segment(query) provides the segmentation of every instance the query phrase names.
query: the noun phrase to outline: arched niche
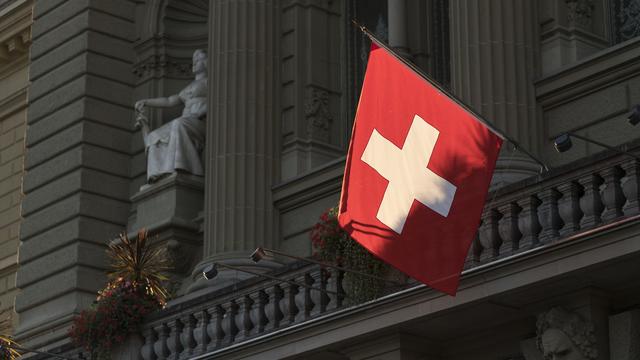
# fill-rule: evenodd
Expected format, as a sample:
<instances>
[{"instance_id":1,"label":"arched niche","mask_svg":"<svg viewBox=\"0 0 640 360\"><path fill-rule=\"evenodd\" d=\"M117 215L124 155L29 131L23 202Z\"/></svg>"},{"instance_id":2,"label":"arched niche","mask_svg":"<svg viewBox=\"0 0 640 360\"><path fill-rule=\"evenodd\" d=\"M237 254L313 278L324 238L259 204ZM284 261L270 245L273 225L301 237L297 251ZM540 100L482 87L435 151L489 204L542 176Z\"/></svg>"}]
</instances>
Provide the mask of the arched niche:
<instances>
[{"instance_id":1,"label":"arched niche","mask_svg":"<svg viewBox=\"0 0 640 360\"><path fill-rule=\"evenodd\" d=\"M137 10L138 38L135 45L136 61L133 67L133 71L137 78L136 99L168 95L176 93L186 85L192 78L191 66L193 50L200 48L206 49L208 42L208 24L209 0L148 0L140 3ZM154 127L176 117L181 109L162 110L150 115Z\"/></svg>"}]
</instances>

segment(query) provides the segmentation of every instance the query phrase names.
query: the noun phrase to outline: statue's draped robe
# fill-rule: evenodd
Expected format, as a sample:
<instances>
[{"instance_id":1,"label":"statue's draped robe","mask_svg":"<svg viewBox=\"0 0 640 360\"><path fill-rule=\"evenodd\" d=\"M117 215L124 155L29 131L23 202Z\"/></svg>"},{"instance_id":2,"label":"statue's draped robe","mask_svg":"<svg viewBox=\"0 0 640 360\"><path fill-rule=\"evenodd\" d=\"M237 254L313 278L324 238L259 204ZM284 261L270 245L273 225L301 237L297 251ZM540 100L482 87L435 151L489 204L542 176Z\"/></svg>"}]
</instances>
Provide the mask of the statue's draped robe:
<instances>
[{"instance_id":1,"label":"statue's draped robe","mask_svg":"<svg viewBox=\"0 0 640 360\"><path fill-rule=\"evenodd\" d=\"M204 173L201 156L205 141L205 120L198 118L198 114L206 112L206 92L195 81L179 93L180 99L186 104L182 116L169 122L149 133L146 143L147 161L147 179L151 179L180 170L203 177ZM202 97L203 101L194 101L193 99Z\"/></svg>"}]
</instances>

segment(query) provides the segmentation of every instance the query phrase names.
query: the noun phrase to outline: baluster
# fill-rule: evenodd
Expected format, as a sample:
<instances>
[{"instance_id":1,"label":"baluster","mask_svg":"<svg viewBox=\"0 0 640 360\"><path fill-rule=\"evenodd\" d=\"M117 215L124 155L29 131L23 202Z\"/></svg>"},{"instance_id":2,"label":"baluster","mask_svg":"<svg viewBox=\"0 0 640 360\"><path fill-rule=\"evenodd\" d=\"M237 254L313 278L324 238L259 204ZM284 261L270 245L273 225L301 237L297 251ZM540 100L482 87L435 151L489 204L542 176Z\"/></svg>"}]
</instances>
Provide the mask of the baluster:
<instances>
[{"instance_id":1,"label":"baluster","mask_svg":"<svg viewBox=\"0 0 640 360\"><path fill-rule=\"evenodd\" d=\"M518 224L519 229L522 234L522 238L519 245L520 249L529 249L537 246L539 242L538 235L541 230L541 227L539 223L537 208L541 201L536 197L531 195L519 200L517 203L522 210L519 215Z\"/></svg>"},{"instance_id":2,"label":"baluster","mask_svg":"<svg viewBox=\"0 0 640 360\"><path fill-rule=\"evenodd\" d=\"M207 351L211 351L222 346L222 344L226 334L223 328L223 322L225 311L223 307L219 305L215 305L214 307L207 310L210 316L210 321L207 327L207 333L210 339L210 342L207 346Z\"/></svg>"},{"instance_id":3,"label":"baluster","mask_svg":"<svg viewBox=\"0 0 640 360\"><path fill-rule=\"evenodd\" d=\"M313 304L313 306L310 310L309 317L313 317L319 314L323 311L323 298L327 294L323 291L314 290L310 292L310 300ZM321 289L326 290L326 281L324 281L322 273L322 269L315 269L308 275L312 278L310 283L315 284L315 286Z\"/></svg>"},{"instance_id":4,"label":"baluster","mask_svg":"<svg viewBox=\"0 0 640 360\"><path fill-rule=\"evenodd\" d=\"M268 297L268 302L265 308L265 314L267 318L267 323L265 329L267 331L271 331L279 329L281 320L285 317L281 309L281 305L282 299L284 295L282 290L279 285L275 285L272 287L267 289L266 294Z\"/></svg>"},{"instance_id":5,"label":"baluster","mask_svg":"<svg viewBox=\"0 0 640 360\"><path fill-rule=\"evenodd\" d=\"M324 290L330 290L330 279L332 275L328 269L322 267L318 270L320 281L320 287ZM322 292L320 296L320 305L319 310L321 314L327 311L332 301L332 297L326 292Z\"/></svg>"},{"instance_id":6,"label":"baluster","mask_svg":"<svg viewBox=\"0 0 640 360\"><path fill-rule=\"evenodd\" d=\"M551 188L540 192L539 196L541 203L538 209L538 216L542 229L539 235L540 243L548 243L558 238L559 236L559 230L562 226L562 220L559 214L558 203L558 199L563 195L555 189Z\"/></svg>"},{"instance_id":7,"label":"baluster","mask_svg":"<svg viewBox=\"0 0 640 360\"><path fill-rule=\"evenodd\" d=\"M562 237L568 236L574 233L580 229L580 222L583 216L583 213L580 207L580 197L582 193L582 187L577 183L572 181L572 182L563 183L557 187L558 190L562 195L558 202L559 214L564 224L559 231L559 235Z\"/></svg>"},{"instance_id":8,"label":"baluster","mask_svg":"<svg viewBox=\"0 0 640 360\"><path fill-rule=\"evenodd\" d=\"M239 311L240 325L237 337L237 340L240 341L247 338L251 335L251 331L254 327L254 323L251 318L251 313L254 302L252 298L248 295L246 295L240 299Z\"/></svg>"},{"instance_id":9,"label":"baluster","mask_svg":"<svg viewBox=\"0 0 640 360\"><path fill-rule=\"evenodd\" d=\"M148 327L143 329L144 344L141 349L141 355L144 360L156 360L157 358L154 349L154 345L157 339L155 331L152 327Z\"/></svg>"},{"instance_id":10,"label":"baluster","mask_svg":"<svg viewBox=\"0 0 640 360\"><path fill-rule=\"evenodd\" d=\"M170 331L170 334L167 340L167 346L169 350L169 359L178 360L182 351L182 346L180 336L182 333L183 326L182 322L178 319L174 319L167 322L167 325Z\"/></svg>"},{"instance_id":11,"label":"baluster","mask_svg":"<svg viewBox=\"0 0 640 360\"><path fill-rule=\"evenodd\" d=\"M223 330L226 336L226 344L233 344L239 331L237 320L238 311L239 307L235 301L236 300L232 300L223 306L225 311L223 321Z\"/></svg>"},{"instance_id":12,"label":"baluster","mask_svg":"<svg viewBox=\"0 0 640 360\"><path fill-rule=\"evenodd\" d=\"M300 288L298 294L296 294L295 299L296 305L300 312L297 313L295 321L300 322L308 319L312 310L315 305L312 299L312 293L320 291L307 288ZM304 284L308 286L313 286L314 280L312 276L306 273L295 281Z\"/></svg>"},{"instance_id":13,"label":"baluster","mask_svg":"<svg viewBox=\"0 0 640 360\"><path fill-rule=\"evenodd\" d=\"M500 237L498 229L498 222L502 215L497 210L491 209L493 210L486 210L482 215L482 224L479 231L479 241L485 251L483 251L484 255L480 257L482 261L498 257L502 240Z\"/></svg>"},{"instance_id":14,"label":"baluster","mask_svg":"<svg viewBox=\"0 0 640 360\"><path fill-rule=\"evenodd\" d=\"M189 314L182 320L183 326L183 330L180 336L181 345L183 350L180 354L179 359L185 359L190 357L193 355L196 342L194 336L197 321L194 315Z\"/></svg>"},{"instance_id":15,"label":"baluster","mask_svg":"<svg viewBox=\"0 0 640 360\"><path fill-rule=\"evenodd\" d=\"M298 286L290 284L283 284L284 288L284 298L283 296L284 304L284 316L285 316L283 320L285 325L290 325L295 323L295 319L299 309L297 308L295 298L299 291Z\"/></svg>"},{"instance_id":16,"label":"baluster","mask_svg":"<svg viewBox=\"0 0 640 360\"><path fill-rule=\"evenodd\" d=\"M327 290L337 293L338 294L328 294L330 298L326 306L326 310L332 310L342 308L345 295L343 286L344 272L334 269L326 269L327 273L329 273L328 277Z\"/></svg>"},{"instance_id":17,"label":"baluster","mask_svg":"<svg viewBox=\"0 0 640 360\"><path fill-rule=\"evenodd\" d=\"M602 199L605 206L605 210L602 214L602 220L605 222L610 222L622 216L623 214L622 209L625 199L620 182L620 179L623 177L624 173L620 167L614 166L615 167L608 168L600 172L602 177L603 177L604 183L601 193Z\"/></svg>"},{"instance_id":18,"label":"baluster","mask_svg":"<svg viewBox=\"0 0 640 360\"><path fill-rule=\"evenodd\" d=\"M260 290L252 296L256 299L256 304L252 309L251 318L254 324L254 334L260 334L264 332L268 321L266 314L266 306L268 303L268 296L264 290Z\"/></svg>"},{"instance_id":19,"label":"baluster","mask_svg":"<svg viewBox=\"0 0 640 360\"><path fill-rule=\"evenodd\" d=\"M157 340L154 344L154 350L156 355L156 359L161 360L167 359L169 354L169 350L167 346L167 337L168 339L170 329L164 324L160 324L153 327L157 335Z\"/></svg>"},{"instance_id":20,"label":"baluster","mask_svg":"<svg viewBox=\"0 0 640 360\"><path fill-rule=\"evenodd\" d=\"M627 201L626 202L622 209L625 216L637 215L640 211L640 203L639 199L640 191L640 169L638 161L634 159L624 162L622 165L625 175L621 180L621 184L624 195Z\"/></svg>"},{"instance_id":21,"label":"baluster","mask_svg":"<svg viewBox=\"0 0 640 360\"><path fill-rule=\"evenodd\" d=\"M499 221L498 228L500 236L503 241L503 244L500 256L509 255L515 253L519 246L520 238L523 236L518 227L518 215L521 209L516 203L509 203L499 207L499 211L504 215Z\"/></svg>"},{"instance_id":22,"label":"baluster","mask_svg":"<svg viewBox=\"0 0 640 360\"><path fill-rule=\"evenodd\" d=\"M601 200L600 191L600 186L603 181L601 177L596 174L590 174L579 179L579 183L584 189L584 194L580 199L580 207L585 216L581 219L580 226L581 229L587 229L600 224L601 220L600 214L602 213L604 206Z\"/></svg>"},{"instance_id":23,"label":"baluster","mask_svg":"<svg viewBox=\"0 0 640 360\"><path fill-rule=\"evenodd\" d=\"M193 354L196 355L205 353L207 350L207 346L211 340L208 334L207 329L211 317L207 310L201 310L194 313L194 317L197 324L193 332L195 343Z\"/></svg>"}]
</instances>

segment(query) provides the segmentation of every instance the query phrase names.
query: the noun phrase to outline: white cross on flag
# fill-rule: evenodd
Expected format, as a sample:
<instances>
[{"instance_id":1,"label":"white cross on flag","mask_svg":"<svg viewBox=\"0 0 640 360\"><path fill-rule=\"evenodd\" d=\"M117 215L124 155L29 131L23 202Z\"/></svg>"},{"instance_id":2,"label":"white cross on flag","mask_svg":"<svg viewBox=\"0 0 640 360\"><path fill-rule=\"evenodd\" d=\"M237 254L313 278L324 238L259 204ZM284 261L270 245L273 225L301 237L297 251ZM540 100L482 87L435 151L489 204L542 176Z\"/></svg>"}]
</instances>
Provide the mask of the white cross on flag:
<instances>
[{"instance_id":1,"label":"white cross on flag","mask_svg":"<svg viewBox=\"0 0 640 360\"><path fill-rule=\"evenodd\" d=\"M345 171L339 214L340 225L356 240L375 255L410 276L432 287L452 295L456 292L466 256L479 224L482 210L502 140L477 119L387 51L374 45L371 51L353 130Z\"/></svg>"}]
</instances>

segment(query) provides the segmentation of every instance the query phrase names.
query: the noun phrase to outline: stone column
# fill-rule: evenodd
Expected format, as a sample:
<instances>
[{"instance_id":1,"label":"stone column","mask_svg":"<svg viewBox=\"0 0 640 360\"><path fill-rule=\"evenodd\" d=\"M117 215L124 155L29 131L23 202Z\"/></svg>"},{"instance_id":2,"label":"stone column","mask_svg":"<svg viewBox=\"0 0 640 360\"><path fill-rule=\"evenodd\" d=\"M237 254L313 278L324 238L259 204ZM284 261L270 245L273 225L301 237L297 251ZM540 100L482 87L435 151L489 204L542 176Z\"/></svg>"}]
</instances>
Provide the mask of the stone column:
<instances>
[{"instance_id":1,"label":"stone column","mask_svg":"<svg viewBox=\"0 0 640 360\"><path fill-rule=\"evenodd\" d=\"M276 222L271 189L276 172L277 127L275 97L277 86L278 63L277 50L279 0L247 0L243 1L213 1L210 6L209 61L210 81L209 120L207 131L205 202L205 227L203 260L195 269L193 290L209 285L217 287L251 276L222 269L215 281L204 282L200 274L203 267L212 262L224 262L232 265L250 267L254 270L264 270L265 261L255 266L248 257L257 246L273 247L276 231Z\"/></svg>"},{"instance_id":2,"label":"stone column","mask_svg":"<svg viewBox=\"0 0 640 360\"><path fill-rule=\"evenodd\" d=\"M388 22L389 26L388 30L389 38L389 45L406 58L410 58L409 46L407 34L407 24L408 20L407 15L407 7L406 0L388 0Z\"/></svg>"},{"instance_id":3,"label":"stone column","mask_svg":"<svg viewBox=\"0 0 640 360\"><path fill-rule=\"evenodd\" d=\"M533 153L537 153L542 127L536 119L536 102L533 82L539 72L537 61L536 9L535 2L523 0L503 0L481 1L450 0L451 61L452 91L487 119L519 142ZM498 185L515 181L537 173L540 169L535 163L521 153L512 151L510 144L505 144L497 165L493 184Z\"/></svg>"}]
</instances>

